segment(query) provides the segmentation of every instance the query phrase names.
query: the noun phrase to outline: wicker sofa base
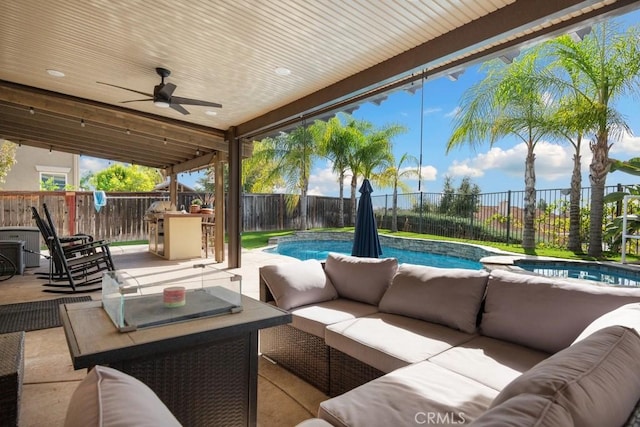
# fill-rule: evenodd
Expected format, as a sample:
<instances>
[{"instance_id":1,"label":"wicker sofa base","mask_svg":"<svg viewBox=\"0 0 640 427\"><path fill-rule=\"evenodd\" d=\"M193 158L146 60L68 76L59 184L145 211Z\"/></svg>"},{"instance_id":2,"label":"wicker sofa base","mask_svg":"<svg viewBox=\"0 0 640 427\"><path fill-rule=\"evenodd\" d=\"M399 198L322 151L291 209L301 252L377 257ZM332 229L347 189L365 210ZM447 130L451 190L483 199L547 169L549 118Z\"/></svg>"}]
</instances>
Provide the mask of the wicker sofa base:
<instances>
[{"instance_id":1,"label":"wicker sofa base","mask_svg":"<svg viewBox=\"0 0 640 427\"><path fill-rule=\"evenodd\" d=\"M260 349L261 353L302 379L308 382L325 394L329 394L329 349L325 344L324 339L300 330L290 325L282 325L260 330Z\"/></svg>"},{"instance_id":2,"label":"wicker sofa base","mask_svg":"<svg viewBox=\"0 0 640 427\"><path fill-rule=\"evenodd\" d=\"M14 332L0 335L0 426L18 426L19 422L20 404L24 374L24 346L25 332Z\"/></svg>"},{"instance_id":3,"label":"wicker sofa base","mask_svg":"<svg viewBox=\"0 0 640 427\"><path fill-rule=\"evenodd\" d=\"M340 351L330 347L330 387L329 394L332 398L377 378L383 376L385 373L350 356Z\"/></svg>"}]
</instances>

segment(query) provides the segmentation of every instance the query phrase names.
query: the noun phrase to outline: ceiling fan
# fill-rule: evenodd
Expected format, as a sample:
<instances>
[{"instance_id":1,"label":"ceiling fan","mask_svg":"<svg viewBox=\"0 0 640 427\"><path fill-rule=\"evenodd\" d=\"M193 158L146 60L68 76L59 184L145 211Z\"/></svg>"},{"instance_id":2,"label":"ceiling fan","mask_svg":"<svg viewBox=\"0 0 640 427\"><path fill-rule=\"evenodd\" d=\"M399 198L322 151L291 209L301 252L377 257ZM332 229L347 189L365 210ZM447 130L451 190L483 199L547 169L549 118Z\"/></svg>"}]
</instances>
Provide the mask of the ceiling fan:
<instances>
[{"instance_id":1,"label":"ceiling fan","mask_svg":"<svg viewBox=\"0 0 640 427\"><path fill-rule=\"evenodd\" d=\"M161 78L161 83L155 86L152 94L111 84L103 82L97 82L97 83L126 90L150 97L148 98L124 101L121 103L126 103L144 101L153 101L155 106L163 108L171 108L185 115L191 114L182 106L185 105L208 106L209 107L221 108L222 104L175 96L172 95L177 87L174 83L165 83L165 80L171 73L169 69L158 67L155 70Z\"/></svg>"}]
</instances>

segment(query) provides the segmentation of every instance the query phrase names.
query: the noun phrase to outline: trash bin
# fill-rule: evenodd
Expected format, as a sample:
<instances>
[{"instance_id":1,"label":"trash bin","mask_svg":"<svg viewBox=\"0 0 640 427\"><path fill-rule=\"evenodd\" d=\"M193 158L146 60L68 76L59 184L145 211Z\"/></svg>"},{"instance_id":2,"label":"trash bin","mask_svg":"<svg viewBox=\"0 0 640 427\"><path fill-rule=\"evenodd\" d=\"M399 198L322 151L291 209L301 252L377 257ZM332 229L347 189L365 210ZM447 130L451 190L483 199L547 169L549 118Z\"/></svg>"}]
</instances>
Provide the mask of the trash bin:
<instances>
[{"instance_id":1,"label":"trash bin","mask_svg":"<svg viewBox=\"0 0 640 427\"><path fill-rule=\"evenodd\" d=\"M4 227L0 227L0 240L10 240L25 241L24 249L29 252L24 252L24 261L25 267L40 267L41 256L40 253L40 230L36 227L12 226L8 226Z\"/></svg>"},{"instance_id":2,"label":"trash bin","mask_svg":"<svg viewBox=\"0 0 640 427\"><path fill-rule=\"evenodd\" d=\"M12 273L12 268L15 267L15 271L14 274L24 274L24 241L8 240L0 240L0 264L0 275L8 275Z\"/></svg>"}]
</instances>

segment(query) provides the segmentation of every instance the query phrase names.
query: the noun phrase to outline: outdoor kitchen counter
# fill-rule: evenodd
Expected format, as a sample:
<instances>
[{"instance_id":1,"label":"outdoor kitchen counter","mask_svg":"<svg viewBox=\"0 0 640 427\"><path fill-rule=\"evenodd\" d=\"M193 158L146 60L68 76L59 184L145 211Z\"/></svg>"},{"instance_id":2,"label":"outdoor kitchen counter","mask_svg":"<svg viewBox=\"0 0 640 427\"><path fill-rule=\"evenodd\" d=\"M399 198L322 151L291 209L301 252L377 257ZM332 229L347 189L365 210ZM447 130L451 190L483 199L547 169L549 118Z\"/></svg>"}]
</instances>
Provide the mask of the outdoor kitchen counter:
<instances>
[{"instance_id":1,"label":"outdoor kitchen counter","mask_svg":"<svg viewBox=\"0 0 640 427\"><path fill-rule=\"evenodd\" d=\"M177 260L197 258L202 257L202 219L214 216L209 214L167 213L156 214L154 218L149 220L148 224L149 238L149 251L170 260Z\"/></svg>"}]
</instances>

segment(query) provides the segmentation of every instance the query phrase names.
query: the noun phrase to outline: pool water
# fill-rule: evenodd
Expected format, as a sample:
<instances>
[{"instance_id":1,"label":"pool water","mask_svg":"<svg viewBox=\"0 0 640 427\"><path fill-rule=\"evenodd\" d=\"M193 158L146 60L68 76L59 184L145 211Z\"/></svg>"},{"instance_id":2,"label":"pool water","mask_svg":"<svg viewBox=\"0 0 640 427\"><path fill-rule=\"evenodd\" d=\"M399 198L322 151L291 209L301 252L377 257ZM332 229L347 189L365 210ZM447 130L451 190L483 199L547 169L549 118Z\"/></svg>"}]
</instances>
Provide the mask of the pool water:
<instances>
[{"instance_id":1,"label":"pool water","mask_svg":"<svg viewBox=\"0 0 640 427\"><path fill-rule=\"evenodd\" d=\"M640 287L640 273L615 266L596 264L564 262L516 262L516 265L521 268L544 276L588 280L602 282L611 286Z\"/></svg>"},{"instance_id":2,"label":"pool water","mask_svg":"<svg viewBox=\"0 0 640 427\"><path fill-rule=\"evenodd\" d=\"M351 241L329 240L295 240L293 241L286 241L278 243L277 247L266 249L268 251L296 258L302 260L312 259L325 260L330 252L334 252L349 255L351 254L353 244ZM399 263L406 263L445 268L461 268L473 270L478 270L484 268L480 262L453 256L428 253L399 249L383 246L381 257L388 258L397 258Z\"/></svg>"}]
</instances>

